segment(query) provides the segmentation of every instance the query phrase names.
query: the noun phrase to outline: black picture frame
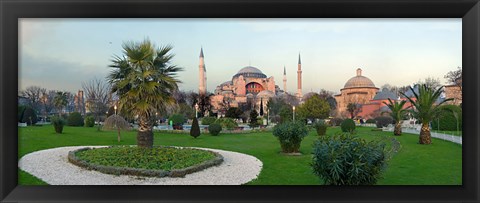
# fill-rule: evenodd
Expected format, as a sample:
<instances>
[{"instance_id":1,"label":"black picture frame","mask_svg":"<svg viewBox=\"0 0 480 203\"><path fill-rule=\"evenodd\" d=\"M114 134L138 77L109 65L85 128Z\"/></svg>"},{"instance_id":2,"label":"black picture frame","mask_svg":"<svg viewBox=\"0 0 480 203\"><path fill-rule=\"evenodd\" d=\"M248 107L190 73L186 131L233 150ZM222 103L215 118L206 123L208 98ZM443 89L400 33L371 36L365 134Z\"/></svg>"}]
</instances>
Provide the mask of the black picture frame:
<instances>
[{"instance_id":1,"label":"black picture frame","mask_svg":"<svg viewBox=\"0 0 480 203\"><path fill-rule=\"evenodd\" d=\"M479 188L479 109L480 31L480 4L478 0L339 0L294 1L264 0L252 1L225 0L221 1L209 0L152 1L148 0L137 1L77 0L1 0L0 5L1 20L0 29L1 38L0 99L0 200L4 202L177 202L201 201L206 202L265 202L269 201L288 202L305 202L330 201L353 202L404 202L409 201L424 202L428 201L439 202L479 202ZM18 18L163 18L165 17L236 18L413 18L462 18L462 39L463 93L464 122L463 151L463 186L383 186L361 187L297 186L78 186L17 186L17 129L16 116L18 81Z\"/></svg>"}]
</instances>

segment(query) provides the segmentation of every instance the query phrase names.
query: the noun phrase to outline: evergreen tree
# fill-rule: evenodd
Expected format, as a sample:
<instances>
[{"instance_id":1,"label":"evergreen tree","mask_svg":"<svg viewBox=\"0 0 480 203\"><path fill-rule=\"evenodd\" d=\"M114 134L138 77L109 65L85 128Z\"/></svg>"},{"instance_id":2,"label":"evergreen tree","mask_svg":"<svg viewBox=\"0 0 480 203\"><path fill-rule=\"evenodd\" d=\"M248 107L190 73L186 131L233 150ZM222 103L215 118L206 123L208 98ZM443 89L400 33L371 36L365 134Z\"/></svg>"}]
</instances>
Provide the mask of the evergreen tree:
<instances>
[{"instance_id":1,"label":"evergreen tree","mask_svg":"<svg viewBox=\"0 0 480 203\"><path fill-rule=\"evenodd\" d=\"M190 131L190 135L195 138L197 138L201 134L199 126L198 120L197 118L193 118L192 126Z\"/></svg>"},{"instance_id":2,"label":"evergreen tree","mask_svg":"<svg viewBox=\"0 0 480 203\"><path fill-rule=\"evenodd\" d=\"M257 120L258 114L255 109L251 111L250 115L250 119L249 126L253 129L258 126Z\"/></svg>"},{"instance_id":3,"label":"evergreen tree","mask_svg":"<svg viewBox=\"0 0 480 203\"><path fill-rule=\"evenodd\" d=\"M259 115L262 116L264 115L263 104L263 98L261 98L260 108L260 112Z\"/></svg>"}]
</instances>

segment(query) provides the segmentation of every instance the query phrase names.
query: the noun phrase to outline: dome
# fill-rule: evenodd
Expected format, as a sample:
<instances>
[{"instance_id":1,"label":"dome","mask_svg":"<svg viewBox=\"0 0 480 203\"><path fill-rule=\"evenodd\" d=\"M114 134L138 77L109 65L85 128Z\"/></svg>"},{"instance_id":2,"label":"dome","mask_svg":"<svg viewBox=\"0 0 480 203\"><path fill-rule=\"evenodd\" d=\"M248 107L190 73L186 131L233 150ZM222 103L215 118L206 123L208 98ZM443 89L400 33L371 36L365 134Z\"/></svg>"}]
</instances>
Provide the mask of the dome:
<instances>
[{"instance_id":1,"label":"dome","mask_svg":"<svg viewBox=\"0 0 480 203\"><path fill-rule=\"evenodd\" d=\"M234 78L239 76L242 75L245 77L254 78L266 78L266 75L262 73L262 71L255 67L251 66L247 66L241 69L233 76Z\"/></svg>"},{"instance_id":2,"label":"dome","mask_svg":"<svg viewBox=\"0 0 480 203\"><path fill-rule=\"evenodd\" d=\"M362 71L360 68L358 69L357 70L357 76L353 77L346 82L344 86L344 88L348 88L365 87L375 87L374 83L368 78L364 76L361 75Z\"/></svg>"}]
</instances>

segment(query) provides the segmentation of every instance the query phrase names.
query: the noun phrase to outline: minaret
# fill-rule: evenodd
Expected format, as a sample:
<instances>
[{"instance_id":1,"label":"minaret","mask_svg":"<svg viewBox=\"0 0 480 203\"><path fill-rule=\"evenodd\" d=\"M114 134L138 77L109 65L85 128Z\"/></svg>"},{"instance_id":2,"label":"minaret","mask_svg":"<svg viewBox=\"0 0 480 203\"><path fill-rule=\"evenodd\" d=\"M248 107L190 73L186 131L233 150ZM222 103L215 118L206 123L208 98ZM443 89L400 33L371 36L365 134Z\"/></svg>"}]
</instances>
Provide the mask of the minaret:
<instances>
[{"instance_id":1,"label":"minaret","mask_svg":"<svg viewBox=\"0 0 480 203\"><path fill-rule=\"evenodd\" d=\"M300 53L299 56L298 62L297 79L297 92L296 96L299 98L301 98L303 96L302 93L302 75L301 77L302 72L301 68L301 64Z\"/></svg>"},{"instance_id":2,"label":"minaret","mask_svg":"<svg viewBox=\"0 0 480 203\"><path fill-rule=\"evenodd\" d=\"M199 58L200 58L199 65L199 94L205 94L206 92L206 70L204 60L203 48L202 46L201 50Z\"/></svg>"},{"instance_id":3,"label":"minaret","mask_svg":"<svg viewBox=\"0 0 480 203\"><path fill-rule=\"evenodd\" d=\"M284 65L283 81L283 89L286 94L287 92L287 86L286 85L287 81L286 74L286 69Z\"/></svg>"}]
</instances>

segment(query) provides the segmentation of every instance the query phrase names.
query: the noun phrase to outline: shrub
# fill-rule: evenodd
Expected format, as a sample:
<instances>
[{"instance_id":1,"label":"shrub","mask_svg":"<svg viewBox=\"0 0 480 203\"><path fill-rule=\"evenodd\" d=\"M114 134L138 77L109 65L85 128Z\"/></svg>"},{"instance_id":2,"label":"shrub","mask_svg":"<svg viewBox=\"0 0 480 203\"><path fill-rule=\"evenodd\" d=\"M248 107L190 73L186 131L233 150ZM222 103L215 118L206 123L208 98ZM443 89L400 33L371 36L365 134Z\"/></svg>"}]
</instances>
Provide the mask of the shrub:
<instances>
[{"instance_id":1,"label":"shrub","mask_svg":"<svg viewBox=\"0 0 480 203\"><path fill-rule=\"evenodd\" d=\"M366 123L371 124L375 124L376 123L375 119L368 119L366 122Z\"/></svg>"},{"instance_id":2,"label":"shrub","mask_svg":"<svg viewBox=\"0 0 480 203\"><path fill-rule=\"evenodd\" d=\"M283 152L286 153L298 153L299 151L300 145L303 138L307 136L308 132L307 127L301 122L284 122L286 123L279 124L274 127L273 131L273 135L278 138L279 141Z\"/></svg>"},{"instance_id":3,"label":"shrub","mask_svg":"<svg viewBox=\"0 0 480 203\"><path fill-rule=\"evenodd\" d=\"M327 124L322 120L317 122L312 126L316 129L317 135L325 135L326 133L327 128Z\"/></svg>"},{"instance_id":4,"label":"shrub","mask_svg":"<svg viewBox=\"0 0 480 203\"><path fill-rule=\"evenodd\" d=\"M216 117L204 117L203 119L202 117L201 124L204 125L209 125L215 122L216 121Z\"/></svg>"},{"instance_id":5,"label":"shrub","mask_svg":"<svg viewBox=\"0 0 480 203\"><path fill-rule=\"evenodd\" d=\"M253 130L256 127L258 127L258 119L257 121L258 114L255 109L250 112L250 118L249 125Z\"/></svg>"},{"instance_id":6,"label":"shrub","mask_svg":"<svg viewBox=\"0 0 480 203\"><path fill-rule=\"evenodd\" d=\"M220 124L222 127L227 129L230 130L235 129L233 128L238 127L238 125L233 119L229 118L220 118L218 119L213 123L215 123Z\"/></svg>"},{"instance_id":7,"label":"shrub","mask_svg":"<svg viewBox=\"0 0 480 203\"><path fill-rule=\"evenodd\" d=\"M346 119L340 124L342 131L342 132L346 132L350 133L354 132L356 126L354 121L351 119Z\"/></svg>"},{"instance_id":8,"label":"shrub","mask_svg":"<svg viewBox=\"0 0 480 203\"><path fill-rule=\"evenodd\" d=\"M442 112L438 119L436 119L432 120L431 125L432 123L432 129L435 130L452 131L456 131L457 129L457 118L458 120L458 129L462 131L462 115L461 108L455 105L445 105L440 107L442 110ZM457 117L456 119L453 112L457 112Z\"/></svg>"},{"instance_id":9,"label":"shrub","mask_svg":"<svg viewBox=\"0 0 480 203\"><path fill-rule=\"evenodd\" d=\"M321 136L314 144L312 166L315 174L325 181L324 185L374 185L381 176L381 172L385 169L386 161L385 144L377 141L366 142L366 141L350 134L339 134L332 136Z\"/></svg>"},{"instance_id":10,"label":"shrub","mask_svg":"<svg viewBox=\"0 0 480 203\"><path fill-rule=\"evenodd\" d=\"M340 126L340 125L343 121L343 119L341 118L332 118L330 121L331 126Z\"/></svg>"},{"instance_id":11,"label":"shrub","mask_svg":"<svg viewBox=\"0 0 480 203\"><path fill-rule=\"evenodd\" d=\"M22 118L22 123L27 123L27 125L35 125L33 124L37 123L37 119L38 119L36 114L33 108L26 106L26 107L23 113Z\"/></svg>"},{"instance_id":12,"label":"shrub","mask_svg":"<svg viewBox=\"0 0 480 203\"><path fill-rule=\"evenodd\" d=\"M221 132L222 128L223 127L219 124L217 123L213 123L209 125L208 129L211 135L216 136Z\"/></svg>"},{"instance_id":13,"label":"shrub","mask_svg":"<svg viewBox=\"0 0 480 203\"><path fill-rule=\"evenodd\" d=\"M197 118L193 118L192 126L190 130L190 135L195 138L197 138L201 134L199 126L198 120Z\"/></svg>"},{"instance_id":14,"label":"shrub","mask_svg":"<svg viewBox=\"0 0 480 203\"><path fill-rule=\"evenodd\" d=\"M70 113L70 114L67 119L67 125L70 126L83 126L84 124L84 122L82 117L80 113L78 112L74 112Z\"/></svg>"},{"instance_id":15,"label":"shrub","mask_svg":"<svg viewBox=\"0 0 480 203\"><path fill-rule=\"evenodd\" d=\"M381 116L376 118L375 117L376 123L377 128L387 127L390 124L394 124L394 122L393 118L385 116Z\"/></svg>"},{"instance_id":16,"label":"shrub","mask_svg":"<svg viewBox=\"0 0 480 203\"><path fill-rule=\"evenodd\" d=\"M63 132L63 128L66 123L66 122L63 118L59 117L55 117L57 116L51 118L51 122L53 125L56 133L62 134L61 133Z\"/></svg>"},{"instance_id":17,"label":"shrub","mask_svg":"<svg viewBox=\"0 0 480 203\"><path fill-rule=\"evenodd\" d=\"M93 127L95 123L95 120L93 116L86 116L84 121L85 127Z\"/></svg>"},{"instance_id":18,"label":"shrub","mask_svg":"<svg viewBox=\"0 0 480 203\"><path fill-rule=\"evenodd\" d=\"M172 121L173 128L177 130L181 130L183 129L183 125L185 121L185 119L184 115L180 114L174 114L170 116L169 119L170 120Z\"/></svg>"}]
</instances>

